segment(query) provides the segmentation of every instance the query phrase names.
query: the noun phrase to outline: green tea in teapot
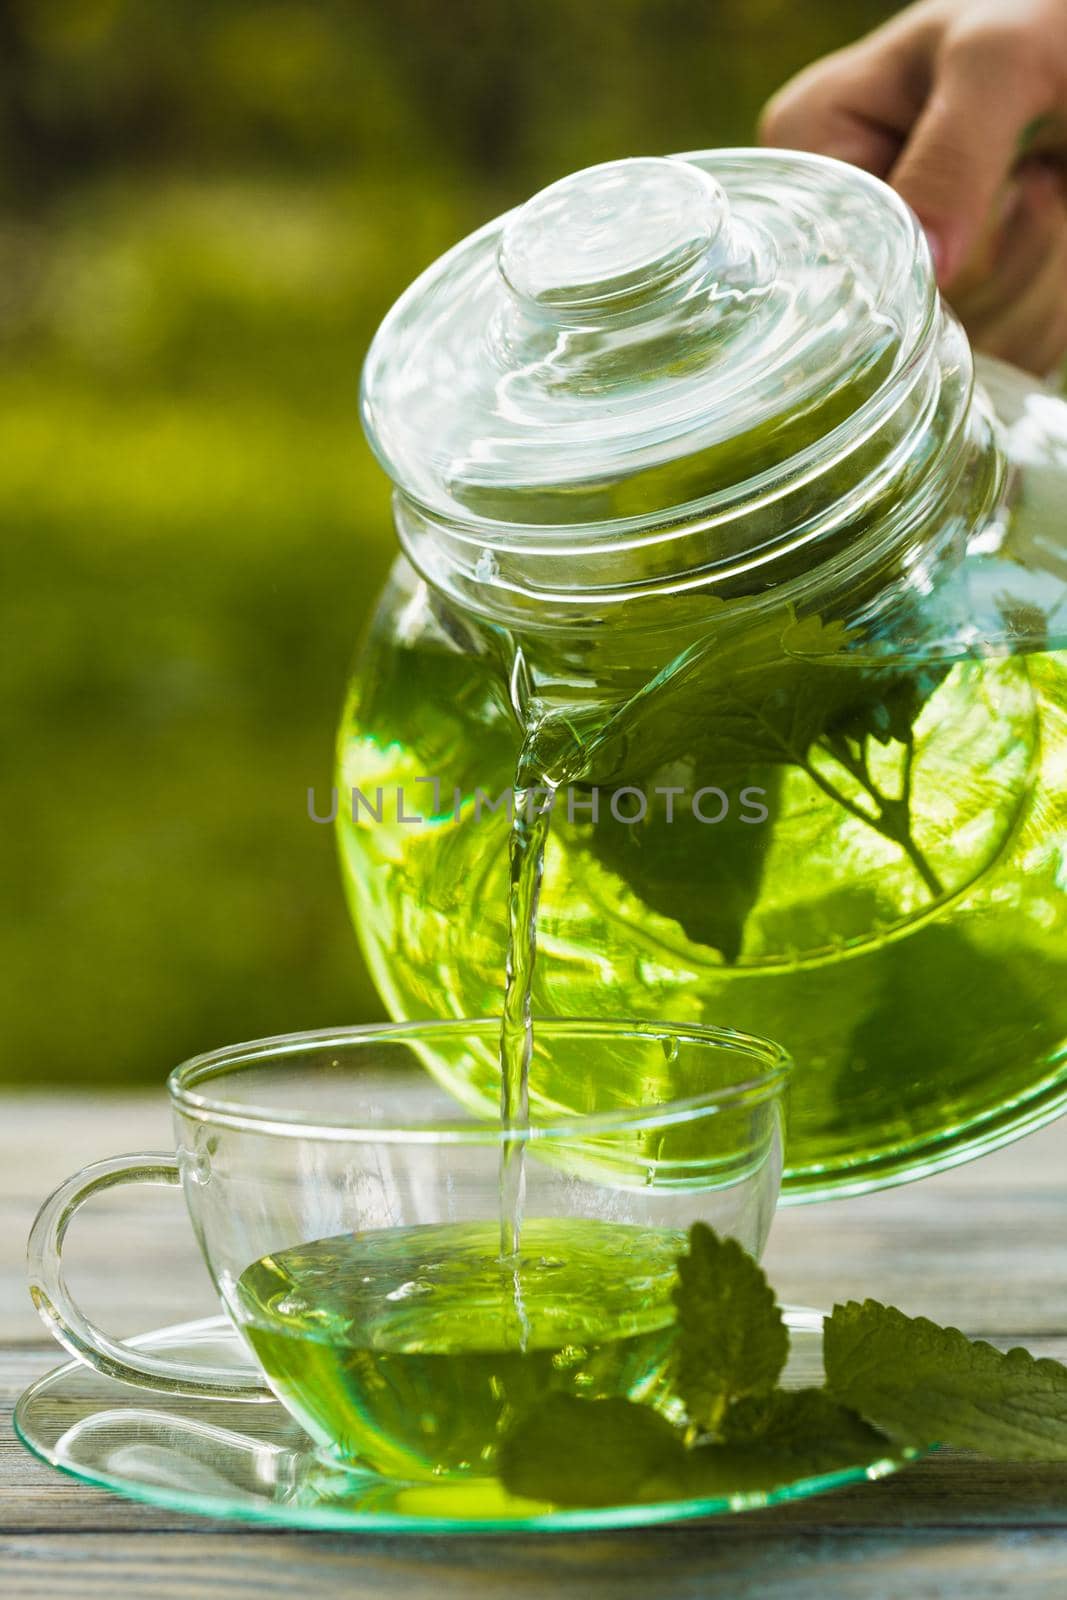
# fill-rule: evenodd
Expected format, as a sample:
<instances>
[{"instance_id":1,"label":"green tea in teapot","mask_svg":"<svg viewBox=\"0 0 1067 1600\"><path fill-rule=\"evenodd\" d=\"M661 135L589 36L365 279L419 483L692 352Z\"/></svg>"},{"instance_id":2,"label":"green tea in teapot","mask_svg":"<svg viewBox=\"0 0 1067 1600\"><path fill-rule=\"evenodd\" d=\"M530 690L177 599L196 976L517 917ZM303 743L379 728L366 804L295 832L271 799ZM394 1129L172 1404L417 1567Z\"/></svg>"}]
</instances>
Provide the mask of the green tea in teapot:
<instances>
[{"instance_id":1,"label":"green tea in teapot","mask_svg":"<svg viewBox=\"0 0 1067 1600\"><path fill-rule=\"evenodd\" d=\"M495 1015L505 1008L504 1116L521 1121L527 1099L563 1110L581 1102L581 1084L529 1056L530 1011L721 1023L780 1039L796 1059L785 1190L797 1198L860 1189L925 1173L1039 1124L1067 1100L1067 535L1067 405L1008 367L979 361L937 295L925 242L908 210L876 179L821 157L742 151L610 164L564 181L460 245L407 291L379 332L364 374L367 433L396 484L400 558L360 654L338 741L338 822L345 882L370 969L394 1016ZM501 1103L501 1068L486 1061L441 1078L479 1110ZM670 1091L670 1061L660 1081L617 1084L620 1104ZM510 1173L509 1215L521 1210L521 1173Z\"/></svg>"}]
</instances>

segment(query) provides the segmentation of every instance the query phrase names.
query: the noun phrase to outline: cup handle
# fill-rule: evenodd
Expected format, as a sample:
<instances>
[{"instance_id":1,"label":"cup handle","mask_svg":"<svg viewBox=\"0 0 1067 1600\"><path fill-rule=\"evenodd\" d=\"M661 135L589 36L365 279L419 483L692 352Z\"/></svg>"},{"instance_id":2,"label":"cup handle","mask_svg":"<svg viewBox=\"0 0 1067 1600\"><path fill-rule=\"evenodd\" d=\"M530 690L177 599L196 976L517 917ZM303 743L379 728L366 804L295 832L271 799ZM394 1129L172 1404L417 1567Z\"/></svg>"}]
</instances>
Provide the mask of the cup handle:
<instances>
[{"instance_id":1,"label":"cup handle","mask_svg":"<svg viewBox=\"0 0 1067 1600\"><path fill-rule=\"evenodd\" d=\"M87 1199L105 1190L136 1183L181 1187L179 1160L171 1153L146 1153L113 1157L93 1164L66 1180L43 1204L33 1224L28 1243L30 1293L37 1310L57 1341L73 1356L107 1376L138 1386L173 1394L251 1401L276 1399L256 1370L185 1362L149 1354L133 1345L110 1337L85 1316L69 1293L63 1269L62 1249L69 1222Z\"/></svg>"}]
</instances>

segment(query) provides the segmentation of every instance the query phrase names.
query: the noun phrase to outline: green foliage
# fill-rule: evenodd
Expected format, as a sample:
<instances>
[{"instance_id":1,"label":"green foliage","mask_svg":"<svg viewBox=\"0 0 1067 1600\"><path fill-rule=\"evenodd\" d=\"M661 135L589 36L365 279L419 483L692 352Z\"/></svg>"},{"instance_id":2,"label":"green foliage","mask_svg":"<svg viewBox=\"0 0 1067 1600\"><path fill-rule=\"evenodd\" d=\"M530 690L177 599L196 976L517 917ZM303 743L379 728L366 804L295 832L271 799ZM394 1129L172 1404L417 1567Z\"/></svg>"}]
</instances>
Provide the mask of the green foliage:
<instances>
[{"instance_id":1,"label":"green foliage","mask_svg":"<svg viewBox=\"0 0 1067 1600\"><path fill-rule=\"evenodd\" d=\"M787 1390L737 1402L724 1418L723 1443L704 1443L689 1453L689 1493L709 1495L757 1489L768 1490L802 1477L814 1477L864 1466L892 1452L887 1438L855 1412L835 1401L821 1389Z\"/></svg>"},{"instance_id":2,"label":"green foliage","mask_svg":"<svg viewBox=\"0 0 1067 1600\"><path fill-rule=\"evenodd\" d=\"M343 910L330 831L306 820L306 788L328 794L333 733L352 649L393 550L386 483L358 437L357 369L374 326L412 276L465 232L561 172L620 154L750 141L760 103L792 69L880 19L888 4L837 0L813 11L778 0L727 0L705 7L649 0L582 8L557 0L492 7L478 3L207 0L19 0L0 15L0 417L5 443L0 533L7 560L0 623L11 664L0 689L6 760L0 792L9 910L0 933L6 1080L157 1083L179 1056L240 1037L380 1015ZM740 925L752 887L742 870L731 925Z\"/></svg>"},{"instance_id":3,"label":"green foliage","mask_svg":"<svg viewBox=\"0 0 1067 1600\"><path fill-rule=\"evenodd\" d=\"M825 0L820 6L799 8L789 0L718 0L696 8L689 0L615 0L611 6L575 6L572 0L514 0L494 6L477 0L261 0L136 0L15 0L0 15L0 155L9 183L39 194L42 185L64 188L71 172L126 164L213 163L232 168L424 173L435 166L524 189L584 164L625 154L748 142L760 104L791 72L869 29L897 8L892 0Z\"/></svg>"}]
</instances>

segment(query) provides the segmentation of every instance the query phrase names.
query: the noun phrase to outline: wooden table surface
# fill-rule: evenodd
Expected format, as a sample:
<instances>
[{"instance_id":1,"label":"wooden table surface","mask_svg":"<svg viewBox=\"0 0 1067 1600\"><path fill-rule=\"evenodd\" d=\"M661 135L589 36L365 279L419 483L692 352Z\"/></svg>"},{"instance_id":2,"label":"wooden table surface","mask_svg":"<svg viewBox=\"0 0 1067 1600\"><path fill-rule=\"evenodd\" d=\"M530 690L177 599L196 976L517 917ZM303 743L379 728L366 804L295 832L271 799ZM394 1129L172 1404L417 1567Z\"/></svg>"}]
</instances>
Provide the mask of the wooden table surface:
<instances>
[{"instance_id":1,"label":"wooden table surface","mask_svg":"<svg viewBox=\"0 0 1067 1600\"><path fill-rule=\"evenodd\" d=\"M1067 1595L1067 1466L991 1465L964 1454L940 1453L893 1479L785 1507L697 1524L603 1535L473 1538L389 1538L247 1529L132 1504L49 1471L26 1453L13 1436L10 1411L20 1390L60 1356L36 1318L25 1289L24 1242L36 1205L59 1180L87 1161L121 1151L168 1147L169 1118L162 1094L136 1097L0 1097L0 1594L7 1600L114 1600L365 1597L369 1600L541 1600L676 1600L721 1595L732 1600L906 1600ZM882 1195L786 1211L777 1218L765 1263L783 1299L822 1306L868 1293L981 1335L1067 1360L1067 1118L1064 1122L970 1166ZM91 1313L120 1335L217 1310L172 1191L105 1196L71 1226L69 1279Z\"/></svg>"}]
</instances>

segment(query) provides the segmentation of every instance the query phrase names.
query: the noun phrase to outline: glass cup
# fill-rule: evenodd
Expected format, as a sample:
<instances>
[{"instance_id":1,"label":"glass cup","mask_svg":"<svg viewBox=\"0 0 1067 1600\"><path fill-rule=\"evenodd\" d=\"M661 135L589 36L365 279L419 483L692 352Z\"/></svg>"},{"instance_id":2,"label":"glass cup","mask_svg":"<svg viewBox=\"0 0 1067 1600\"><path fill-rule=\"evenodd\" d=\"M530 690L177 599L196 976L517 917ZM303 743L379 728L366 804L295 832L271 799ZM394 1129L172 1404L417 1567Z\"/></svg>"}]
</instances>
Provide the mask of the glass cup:
<instances>
[{"instance_id":1,"label":"glass cup","mask_svg":"<svg viewBox=\"0 0 1067 1600\"><path fill-rule=\"evenodd\" d=\"M497 1055L499 1024L495 1019L426 1021L298 1034L230 1047L187 1061L169 1077L177 1153L118 1155L71 1176L40 1209L29 1240L31 1295L52 1334L74 1355L107 1375L153 1390L239 1400L278 1398L331 1459L403 1481L491 1477L496 1446L514 1419L552 1390L592 1397L623 1395L671 1409L669 1359L675 1262L690 1224L699 1219L760 1255L776 1205L783 1158L783 1100L791 1063L782 1048L765 1040L712 1027L551 1017L536 1021L532 1074L567 1080L581 1114L536 1108L529 1126L509 1126L463 1113L424 1067L428 1057L463 1077ZM90 1195L131 1182L181 1186L195 1234L227 1315L254 1358L246 1368L210 1366L153 1353L108 1336L80 1311L64 1283L61 1248L69 1221ZM621 1105L619 1085L660 1084L665 1055L680 1098ZM501 1212L501 1164L522 1209L518 1251Z\"/></svg>"}]
</instances>

